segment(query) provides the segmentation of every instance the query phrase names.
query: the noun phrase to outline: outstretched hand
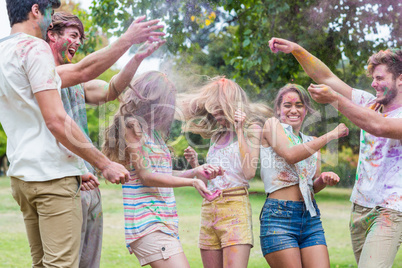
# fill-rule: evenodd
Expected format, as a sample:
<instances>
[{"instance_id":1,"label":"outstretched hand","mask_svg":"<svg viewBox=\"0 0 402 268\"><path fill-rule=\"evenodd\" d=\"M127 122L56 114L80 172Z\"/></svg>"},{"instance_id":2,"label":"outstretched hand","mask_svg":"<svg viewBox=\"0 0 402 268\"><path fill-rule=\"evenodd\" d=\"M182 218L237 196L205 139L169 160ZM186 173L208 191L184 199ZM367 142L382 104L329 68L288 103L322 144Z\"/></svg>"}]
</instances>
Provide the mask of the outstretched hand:
<instances>
[{"instance_id":1,"label":"outstretched hand","mask_svg":"<svg viewBox=\"0 0 402 268\"><path fill-rule=\"evenodd\" d=\"M313 84L309 84L311 85L307 88L311 96L316 102L324 104L327 103L331 103L336 101L338 96L336 92L329 86L324 84L315 85Z\"/></svg>"},{"instance_id":2,"label":"outstretched hand","mask_svg":"<svg viewBox=\"0 0 402 268\"><path fill-rule=\"evenodd\" d=\"M148 41L153 42L157 41L161 41L159 37L165 35L165 33L156 30L163 28L165 26L157 24L160 20L143 21L147 16L142 16L133 21L133 22L129 27L125 33L128 38L132 44L139 44Z\"/></svg>"},{"instance_id":3,"label":"outstretched hand","mask_svg":"<svg viewBox=\"0 0 402 268\"><path fill-rule=\"evenodd\" d=\"M275 53L279 52L280 51L288 54L289 53L293 52L297 47L298 45L295 43L284 39L272 37L269 42L269 46L272 52Z\"/></svg>"},{"instance_id":4,"label":"outstretched hand","mask_svg":"<svg viewBox=\"0 0 402 268\"><path fill-rule=\"evenodd\" d=\"M195 169L195 173L197 177L205 182L207 180L211 180L217 177L218 176L222 176L224 173L224 171L222 167L209 164L205 164L201 166L200 166Z\"/></svg>"},{"instance_id":5,"label":"outstretched hand","mask_svg":"<svg viewBox=\"0 0 402 268\"><path fill-rule=\"evenodd\" d=\"M324 172L319 176L321 177L323 182L327 185L332 186L336 185L340 180L339 176L336 173L332 172Z\"/></svg>"},{"instance_id":6,"label":"outstretched hand","mask_svg":"<svg viewBox=\"0 0 402 268\"><path fill-rule=\"evenodd\" d=\"M207 194L209 196L213 194L207 189L206 185L202 180L198 179L193 179L193 186L199 193L205 199Z\"/></svg>"},{"instance_id":7,"label":"outstretched hand","mask_svg":"<svg viewBox=\"0 0 402 268\"><path fill-rule=\"evenodd\" d=\"M141 61L147 57L149 56L166 42L166 40L162 40L162 41L153 42L147 41L139 47L134 57L135 57L136 60Z\"/></svg>"}]
</instances>

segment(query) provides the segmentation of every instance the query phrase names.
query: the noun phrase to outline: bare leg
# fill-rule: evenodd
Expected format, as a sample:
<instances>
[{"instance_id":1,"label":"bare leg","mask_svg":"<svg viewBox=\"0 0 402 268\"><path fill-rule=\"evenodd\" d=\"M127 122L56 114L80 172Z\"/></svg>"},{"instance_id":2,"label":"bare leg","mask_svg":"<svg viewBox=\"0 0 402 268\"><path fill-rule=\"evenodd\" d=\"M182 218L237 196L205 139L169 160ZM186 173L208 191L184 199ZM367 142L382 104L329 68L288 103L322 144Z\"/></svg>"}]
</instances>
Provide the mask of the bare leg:
<instances>
[{"instance_id":1,"label":"bare leg","mask_svg":"<svg viewBox=\"0 0 402 268\"><path fill-rule=\"evenodd\" d=\"M325 245L317 245L315 246L307 247L300 250L301 251L301 255L303 267L316 268L328 268L330 267L329 256L327 248Z\"/></svg>"},{"instance_id":2,"label":"bare leg","mask_svg":"<svg viewBox=\"0 0 402 268\"><path fill-rule=\"evenodd\" d=\"M172 256L168 259L155 261L149 264L153 268L178 268L176 267L185 268L190 268L190 266L186 257L184 253L180 253Z\"/></svg>"},{"instance_id":3,"label":"bare leg","mask_svg":"<svg viewBox=\"0 0 402 268\"><path fill-rule=\"evenodd\" d=\"M284 268L282 267L291 268L302 268L300 249L298 247L296 248L290 248L266 254L265 258L270 266L272 268Z\"/></svg>"},{"instance_id":4,"label":"bare leg","mask_svg":"<svg viewBox=\"0 0 402 268\"><path fill-rule=\"evenodd\" d=\"M223 267L228 268L245 268L247 267L250 253L251 245L233 245L235 246L231 246L223 248Z\"/></svg>"},{"instance_id":5,"label":"bare leg","mask_svg":"<svg viewBox=\"0 0 402 268\"><path fill-rule=\"evenodd\" d=\"M208 268L222 268L223 266L223 254L222 250L207 250L201 249L201 254L203 265L203 267Z\"/></svg>"}]
</instances>

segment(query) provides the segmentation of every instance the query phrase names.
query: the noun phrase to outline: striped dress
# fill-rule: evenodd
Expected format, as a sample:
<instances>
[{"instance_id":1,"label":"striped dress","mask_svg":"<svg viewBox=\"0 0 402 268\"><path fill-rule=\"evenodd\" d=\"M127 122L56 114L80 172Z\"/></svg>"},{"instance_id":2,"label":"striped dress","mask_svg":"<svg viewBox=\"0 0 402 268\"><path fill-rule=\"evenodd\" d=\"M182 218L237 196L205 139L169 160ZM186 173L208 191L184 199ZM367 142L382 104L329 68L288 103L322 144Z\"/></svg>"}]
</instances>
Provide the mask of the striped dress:
<instances>
[{"instance_id":1,"label":"striped dress","mask_svg":"<svg viewBox=\"0 0 402 268\"><path fill-rule=\"evenodd\" d=\"M153 232L158 231L171 235L179 239L178 230L178 218L173 188L154 187L144 186L138 178L135 170L133 168L130 173L131 177L129 182L123 185L123 197L125 221L125 235L127 248L129 244L142 237ZM144 141L143 149L148 153L152 173L172 174L172 166L170 152L165 144L161 145L156 144L144 131Z\"/></svg>"}]
</instances>

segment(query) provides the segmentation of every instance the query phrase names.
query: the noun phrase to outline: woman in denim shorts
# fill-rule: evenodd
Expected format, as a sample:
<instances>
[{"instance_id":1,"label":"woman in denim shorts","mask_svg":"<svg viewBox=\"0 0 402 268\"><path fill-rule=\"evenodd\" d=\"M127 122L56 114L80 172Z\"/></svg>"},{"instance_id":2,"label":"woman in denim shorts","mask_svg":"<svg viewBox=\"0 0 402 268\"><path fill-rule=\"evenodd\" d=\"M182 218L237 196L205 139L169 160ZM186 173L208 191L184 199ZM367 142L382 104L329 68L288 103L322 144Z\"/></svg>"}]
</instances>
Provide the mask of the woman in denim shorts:
<instances>
[{"instance_id":1,"label":"woman in denim shorts","mask_svg":"<svg viewBox=\"0 0 402 268\"><path fill-rule=\"evenodd\" d=\"M305 135L299 131L308 112L315 113L310 104L309 95L303 87L293 84L288 84L280 89L275 100L274 109L275 117L268 119L265 123L261 140L261 176L264 182L267 198L260 216L261 227L260 232L260 237L262 252L268 263L272 268L279 267L312 267L322 268L329 267L329 257L320 216L320 212L314 199L314 195L328 185L334 185L339 182L339 178L334 172L324 172L320 174L320 159L318 151L330 141L348 135L348 128L342 123L333 130L318 138Z\"/></svg>"}]
</instances>

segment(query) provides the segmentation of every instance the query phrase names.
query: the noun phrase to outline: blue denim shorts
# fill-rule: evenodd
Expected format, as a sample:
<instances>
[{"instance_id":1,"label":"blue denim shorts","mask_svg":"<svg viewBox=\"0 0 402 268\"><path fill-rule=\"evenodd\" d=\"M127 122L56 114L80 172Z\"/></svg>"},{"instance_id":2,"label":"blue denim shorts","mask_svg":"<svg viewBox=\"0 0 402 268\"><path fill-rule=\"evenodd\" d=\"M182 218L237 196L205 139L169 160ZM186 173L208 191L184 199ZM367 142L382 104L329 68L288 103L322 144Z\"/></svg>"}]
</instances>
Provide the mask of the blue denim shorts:
<instances>
[{"instance_id":1,"label":"blue denim shorts","mask_svg":"<svg viewBox=\"0 0 402 268\"><path fill-rule=\"evenodd\" d=\"M320 216L320 212L315 201L312 201L317 212L317 216L311 217L305 206L303 201L290 201L267 198L260 214L260 222L261 226L260 231L260 239L263 256L269 253L289 248L297 247L301 249L307 247L318 245L326 245L324 233Z\"/></svg>"}]
</instances>

